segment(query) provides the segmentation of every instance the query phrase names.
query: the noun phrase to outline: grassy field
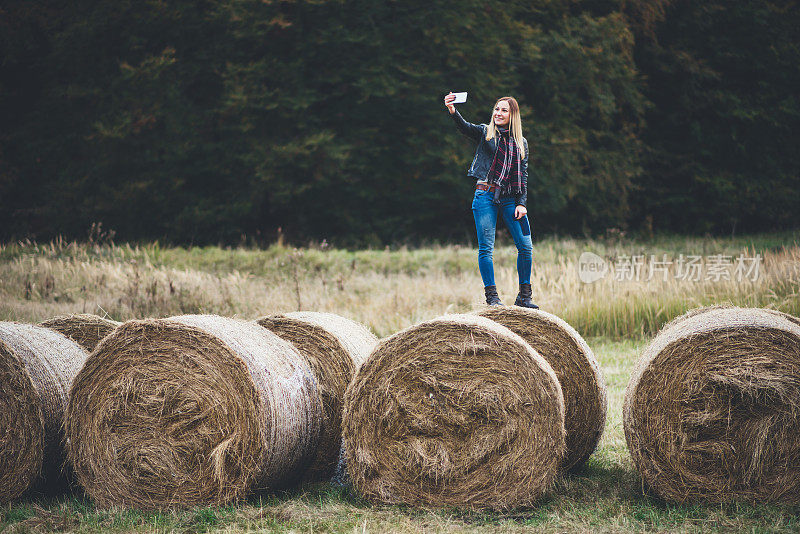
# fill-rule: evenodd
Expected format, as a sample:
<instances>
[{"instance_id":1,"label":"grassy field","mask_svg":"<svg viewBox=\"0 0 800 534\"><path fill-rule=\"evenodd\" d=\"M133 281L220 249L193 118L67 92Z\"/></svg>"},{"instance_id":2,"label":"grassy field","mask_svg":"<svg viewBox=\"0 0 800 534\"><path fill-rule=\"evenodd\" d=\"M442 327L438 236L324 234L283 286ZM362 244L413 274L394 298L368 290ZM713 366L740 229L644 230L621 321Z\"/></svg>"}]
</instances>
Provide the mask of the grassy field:
<instances>
[{"instance_id":1,"label":"grassy field","mask_svg":"<svg viewBox=\"0 0 800 534\"><path fill-rule=\"evenodd\" d=\"M538 304L574 325L596 353L609 387L609 416L600 446L581 473L564 478L537 507L513 515L479 514L450 509L428 510L368 504L342 487L325 484L309 485L289 494L259 495L235 506L158 514L118 510L97 510L83 497L33 498L0 509L0 531L127 532L261 531L330 532L445 532L590 531L595 532L694 531L800 532L800 507L753 505L678 505L661 502L644 492L625 445L621 416L622 397L635 359L661 324L697 305L721 303L771 307L800 316L800 232L729 239L668 237L636 242L615 234L604 240L546 239L535 243L533 288ZM366 324L381 337L407 326L443 314L469 311L481 305L483 295L474 249L459 246L353 251L314 246L298 249L275 245L268 249L170 248L152 244L134 246L92 242L82 244L59 242L45 244L17 243L0 246L0 319L36 322L61 313L90 312L120 320L185 313L214 313L251 319L266 314L302 309L335 312ZM515 253L507 243L495 252L496 273L501 294L509 304L515 293ZM607 277L588 285L578 277L579 256L589 250L610 264ZM761 256L759 275L736 280L736 257L752 258ZM678 264L680 256L700 258L702 270L697 281L682 279ZM666 268L647 279L651 257L674 262ZM644 257L641 276L622 268L634 257ZM725 263L730 279L715 276L713 264Z\"/></svg>"},{"instance_id":2,"label":"grassy field","mask_svg":"<svg viewBox=\"0 0 800 534\"><path fill-rule=\"evenodd\" d=\"M314 310L335 312L368 325L379 336L385 336L409 325L446 313L466 312L483 304L483 293L474 249L456 245L421 249L395 249L348 251L319 246L297 249L276 245L267 249L169 248L153 244L136 246L92 243L84 244L57 242L43 245L29 243L0 245L0 318L35 322L60 313L86 312L107 315L116 320L187 313L210 313L247 318L295 310ZM732 239L692 238L664 238L647 241L632 241L617 237L605 240L545 239L534 244L533 299L545 309L564 318L585 336L604 336L619 339L651 335L673 317L700 305L727 302L745 306L770 307L800 316L800 232ZM498 288L506 303L512 303L516 292L516 250L506 244L495 251L495 268ZM708 260L714 256L729 257L728 278L714 279L710 262L701 266L696 281L678 276L680 255ZM619 281L611 271L604 279L588 284L578 277L579 256L587 250L600 256L622 274ZM758 276L736 280L734 260L738 257L761 259ZM657 271L647 280L651 257L673 261L666 274ZM634 257L647 258L638 277L621 268Z\"/></svg>"}]
</instances>

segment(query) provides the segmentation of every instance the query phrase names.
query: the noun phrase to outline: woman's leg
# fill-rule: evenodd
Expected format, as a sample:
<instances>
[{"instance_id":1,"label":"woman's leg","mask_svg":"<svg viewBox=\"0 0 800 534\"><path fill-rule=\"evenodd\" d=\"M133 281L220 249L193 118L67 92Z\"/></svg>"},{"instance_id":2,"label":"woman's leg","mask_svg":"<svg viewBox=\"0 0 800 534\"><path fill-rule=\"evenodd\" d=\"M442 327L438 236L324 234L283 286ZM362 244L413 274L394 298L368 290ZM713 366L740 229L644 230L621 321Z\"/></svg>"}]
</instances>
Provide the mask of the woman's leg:
<instances>
[{"instance_id":1,"label":"woman's leg","mask_svg":"<svg viewBox=\"0 0 800 534\"><path fill-rule=\"evenodd\" d=\"M501 212L506 225L509 230L518 251L517 262L518 275L520 284L530 284L530 280L532 268L532 243L530 227L528 218L525 215L521 220L514 219L514 214L516 206L513 198L503 198L501 202Z\"/></svg>"},{"instance_id":2,"label":"woman's leg","mask_svg":"<svg viewBox=\"0 0 800 534\"><path fill-rule=\"evenodd\" d=\"M476 190L472 204L472 208L477 231L478 249L478 265L484 286L495 286L493 266L493 253L497 215L497 209L492 202L493 198L493 192Z\"/></svg>"}]
</instances>

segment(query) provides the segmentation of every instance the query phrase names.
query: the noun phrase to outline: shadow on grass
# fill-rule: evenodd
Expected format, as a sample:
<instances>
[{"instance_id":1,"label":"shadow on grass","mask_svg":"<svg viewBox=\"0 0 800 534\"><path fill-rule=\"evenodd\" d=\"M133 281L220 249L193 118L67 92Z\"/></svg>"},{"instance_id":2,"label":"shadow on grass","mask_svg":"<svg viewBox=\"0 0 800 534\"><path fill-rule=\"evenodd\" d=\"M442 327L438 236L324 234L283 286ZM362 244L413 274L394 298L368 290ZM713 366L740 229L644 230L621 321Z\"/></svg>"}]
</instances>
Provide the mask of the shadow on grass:
<instances>
[{"instance_id":1,"label":"shadow on grass","mask_svg":"<svg viewBox=\"0 0 800 534\"><path fill-rule=\"evenodd\" d=\"M582 530L594 527L605 530L619 528L624 530L675 529L726 530L743 528L754 531L793 531L800 528L800 506L736 503L725 504L699 503L676 504L664 501L647 490L637 472L620 465L606 466L590 460L580 472L567 474L560 478L551 492L532 508L507 512L468 511L450 508L442 508L435 511L438 515L452 519L456 518L468 525L498 525L509 522L533 527L550 525L557 528Z\"/></svg>"},{"instance_id":2,"label":"shadow on grass","mask_svg":"<svg viewBox=\"0 0 800 534\"><path fill-rule=\"evenodd\" d=\"M209 507L184 510L147 511L117 507L105 509L97 508L86 496L74 495L46 496L31 494L18 501L0 509L0 532L6 533L21 532L60 532L80 530L99 531L129 531L145 527L149 530L182 530L194 532L203 532L226 523L232 519L237 512L236 504L220 507Z\"/></svg>"},{"instance_id":3,"label":"shadow on grass","mask_svg":"<svg viewBox=\"0 0 800 534\"><path fill-rule=\"evenodd\" d=\"M573 510L593 517L598 523L624 517L644 528L670 529L694 526L701 528L722 528L745 526L756 528L760 525L768 525L776 530L788 530L800 526L800 506L740 503L729 503L725 504L697 502L675 503L666 501L654 494L635 470L621 465L606 466L590 460L580 472L566 475L557 483L550 506L561 515Z\"/></svg>"},{"instance_id":4,"label":"shadow on grass","mask_svg":"<svg viewBox=\"0 0 800 534\"><path fill-rule=\"evenodd\" d=\"M730 504L677 504L665 502L643 489L641 479L635 471L623 465L606 465L591 459L580 472L563 476L550 493L531 508L509 512L468 511L450 507L436 508L419 508L402 505L373 504L356 494L351 487L324 483L306 484L292 491L256 494L245 501L224 506L174 511L152 512L115 508L98 510L87 498L79 496L44 497L40 495L31 495L12 505L0 508L0 532L112 531L157 530L188 532L203 532L239 526L245 531L255 529L325 530L344 531L369 520L370 524L393 517L410 520L412 525L449 525L453 522L475 527L514 524L526 527L560 530L723 530L773 531L788 532L800 530L800 506L784 506L736 503Z\"/></svg>"}]
</instances>

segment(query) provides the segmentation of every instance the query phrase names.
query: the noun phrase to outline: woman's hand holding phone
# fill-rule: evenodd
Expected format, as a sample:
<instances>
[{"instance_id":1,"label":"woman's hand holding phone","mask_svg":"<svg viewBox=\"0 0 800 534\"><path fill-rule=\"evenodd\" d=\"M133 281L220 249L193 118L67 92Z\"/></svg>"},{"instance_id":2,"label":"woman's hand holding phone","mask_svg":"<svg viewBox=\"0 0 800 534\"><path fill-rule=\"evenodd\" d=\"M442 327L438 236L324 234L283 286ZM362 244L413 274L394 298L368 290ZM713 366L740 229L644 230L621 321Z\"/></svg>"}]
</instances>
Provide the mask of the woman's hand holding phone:
<instances>
[{"instance_id":1,"label":"woman's hand holding phone","mask_svg":"<svg viewBox=\"0 0 800 534\"><path fill-rule=\"evenodd\" d=\"M444 103L446 107L447 107L450 114L452 114L456 112L455 107L452 103L456 98L455 94L451 91L449 94L444 97Z\"/></svg>"}]
</instances>

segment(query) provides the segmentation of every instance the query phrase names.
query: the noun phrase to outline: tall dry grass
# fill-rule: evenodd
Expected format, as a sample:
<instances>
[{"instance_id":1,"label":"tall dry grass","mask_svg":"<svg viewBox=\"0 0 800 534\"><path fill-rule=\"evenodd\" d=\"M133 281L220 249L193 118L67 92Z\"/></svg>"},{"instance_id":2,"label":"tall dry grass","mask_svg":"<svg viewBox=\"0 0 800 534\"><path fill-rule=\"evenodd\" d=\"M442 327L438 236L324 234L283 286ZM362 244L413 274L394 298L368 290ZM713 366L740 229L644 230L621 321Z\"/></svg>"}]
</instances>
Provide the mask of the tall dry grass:
<instances>
[{"instance_id":1,"label":"tall dry grass","mask_svg":"<svg viewBox=\"0 0 800 534\"><path fill-rule=\"evenodd\" d=\"M56 241L48 244L20 243L0 245L0 320L39 321L58 314L82 312L101 314L119 320L141 317L159 317L185 313L211 313L248 318L296 310L331 311L368 325L379 336L388 335L407 326L446 313L466 312L484 304L475 249L457 245L424 248L351 251L315 246L299 249L275 245L265 250L162 247L156 243L140 246ZM774 308L800 315L800 246L797 234L775 235L751 239L671 238L637 241L614 237L604 240L546 239L535 244L532 283L535 301L543 308L564 318L585 336L631 337L653 334L665 323L688 309L702 305L728 302L738 305ZM716 254L764 258L758 279L688 281L673 277L618 281L611 274L589 285L578 278L578 260L583 251L592 251L612 264L633 255L678 258L680 254L707 257ZM506 244L494 251L497 285L505 302L512 303L517 289L515 250Z\"/></svg>"}]
</instances>

